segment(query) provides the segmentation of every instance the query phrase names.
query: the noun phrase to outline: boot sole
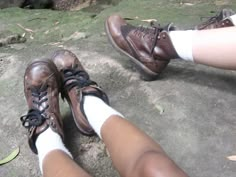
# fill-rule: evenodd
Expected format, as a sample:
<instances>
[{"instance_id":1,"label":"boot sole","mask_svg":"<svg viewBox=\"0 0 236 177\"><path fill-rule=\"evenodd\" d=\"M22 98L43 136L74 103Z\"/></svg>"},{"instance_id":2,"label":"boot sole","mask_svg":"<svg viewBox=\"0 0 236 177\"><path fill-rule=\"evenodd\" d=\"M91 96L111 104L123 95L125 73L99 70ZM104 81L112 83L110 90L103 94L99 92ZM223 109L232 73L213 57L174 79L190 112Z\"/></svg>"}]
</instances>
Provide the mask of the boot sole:
<instances>
[{"instance_id":1,"label":"boot sole","mask_svg":"<svg viewBox=\"0 0 236 177\"><path fill-rule=\"evenodd\" d=\"M155 73L149 69L143 64L138 60L122 49L117 45L110 34L109 27L108 28L108 23L106 20L105 25L105 27L106 33L110 42L115 49L121 54L123 54L130 58L131 60L134 64L136 68L140 73L141 75L141 79L147 81L151 81L157 79L157 78L159 75L159 73Z\"/></svg>"}]
</instances>

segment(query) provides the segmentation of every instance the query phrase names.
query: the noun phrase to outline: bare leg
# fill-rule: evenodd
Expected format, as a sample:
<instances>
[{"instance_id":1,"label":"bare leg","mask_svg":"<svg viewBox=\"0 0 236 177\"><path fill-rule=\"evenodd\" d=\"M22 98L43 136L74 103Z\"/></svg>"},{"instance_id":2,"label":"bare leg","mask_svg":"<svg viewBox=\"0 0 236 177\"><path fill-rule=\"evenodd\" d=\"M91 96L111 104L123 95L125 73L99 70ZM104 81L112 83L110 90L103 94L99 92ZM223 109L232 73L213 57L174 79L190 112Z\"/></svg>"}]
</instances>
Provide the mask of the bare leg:
<instances>
[{"instance_id":1,"label":"bare leg","mask_svg":"<svg viewBox=\"0 0 236 177\"><path fill-rule=\"evenodd\" d=\"M235 59L236 53L236 27L226 27L228 28L223 28L208 30L197 31L194 37L193 42L193 57L195 62L198 63L215 67L225 69L229 69L236 70L236 57Z\"/></svg>"},{"instance_id":2,"label":"bare leg","mask_svg":"<svg viewBox=\"0 0 236 177\"><path fill-rule=\"evenodd\" d=\"M47 154L43 162L43 176L46 177L90 177L90 175L86 172L73 161L67 154L62 151L58 150L54 150Z\"/></svg>"},{"instance_id":3,"label":"bare leg","mask_svg":"<svg viewBox=\"0 0 236 177\"><path fill-rule=\"evenodd\" d=\"M132 177L130 176L139 177L149 177L153 176L158 177L187 177L187 175L167 156L160 146L144 133L126 120L117 116L112 116L104 123L101 130L101 134L110 154L114 164L121 176L126 177Z\"/></svg>"}]
</instances>

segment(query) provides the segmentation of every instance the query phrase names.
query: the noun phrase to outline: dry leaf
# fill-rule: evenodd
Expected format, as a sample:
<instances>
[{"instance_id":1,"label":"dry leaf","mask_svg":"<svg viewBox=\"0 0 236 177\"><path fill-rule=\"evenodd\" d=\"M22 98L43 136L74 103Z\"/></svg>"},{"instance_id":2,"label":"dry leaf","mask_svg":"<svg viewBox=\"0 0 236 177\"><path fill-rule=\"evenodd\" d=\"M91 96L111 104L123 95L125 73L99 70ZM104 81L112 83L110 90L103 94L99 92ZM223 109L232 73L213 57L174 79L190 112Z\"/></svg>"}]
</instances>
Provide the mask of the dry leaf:
<instances>
[{"instance_id":1,"label":"dry leaf","mask_svg":"<svg viewBox=\"0 0 236 177\"><path fill-rule=\"evenodd\" d=\"M87 38L87 34L83 32L79 32L78 31L74 32L71 36L64 38L63 37L63 41L73 40L77 40Z\"/></svg>"},{"instance_id":2,"label":"dry leaf","mask_svg":"<svg viewBox=\"0 0 236 177\"><path fill-rule=\"evenodd\" d=\"M34 39L33 35L31 33L30 38L30 39Z\"/></svg>"},{"instance_id":3,"label":"dry leaf","mask_svg":"<svg viewBox=\"0 0 236 177\"><path fill-rule=\"evenodd\" d=\"M157 22L157 20L155 19L144 19L140 21L151 23L149 22Z\"/></svg>"},{"instance_id":4,"label":"dry leaf","mask_svg":"<svg viewBox=\"0 0 236 177\"><path fill-rule=\"evenodd\" d=\"M162 114L164 113L164 108L163 107L159 105L155 105L155 106L161 115Z\"/></svg>"},{"instance_id":5,"label":"dry leaf","mask_svg":"<svg viewBox=\"0 0 236 177\"><path fill-rule=\"evenodd\" d=\"M64 47L62 44L64 43L60 42L50 42L52 43L44 44L42 45L44 46L48 45L60 47Z\"/></svg>"},{"instance_id":6,"label":"dry leaf","mask_svg":"<svg viewBox=\"0 0 236 177\"><path fill-rule=\"evenodd\" d=\"M53 24L55 25L59 24L59 21L58 21Z\"/></svg>"},{"instance_id":7,"label":"dry leaf","mask_svg":"<svg viewBox=\"0 0 236 177\"><path fill-rule=\"evenodd\" d=\"M55 45L59 45L63 43L60 42L53 42L48 44L54 46Z\"/></svg>"},{"instance_id":8,"label":"dry leaf","mask_svg":"<svg viewBox=\"0 0 236 177\"><path fill-rule=\"evenodd\" d=\"M215 5L219 6L228 5L229 5L229 0L215 0Z\"/></svg>"},{"instance_id":9,"label":"dry leaf","mask_svg":"<svg viewBox=\"0 0 236 177\"><path fill-rule=\"evenodd\" d=\"M232 161L236 161L236 155L232 155L234 156L228 156L227 159Z\"/></svg>"},{"instance_id":10,"label":"dry leaf","mask_svg":"<svg viewBox=\"0 0 236 177\"><path fill-rule=\"evenodd\" d=\"M195 5L194 4L190 3L184 3L184 5L191 6Z\"/></svg>"}]
</instances>

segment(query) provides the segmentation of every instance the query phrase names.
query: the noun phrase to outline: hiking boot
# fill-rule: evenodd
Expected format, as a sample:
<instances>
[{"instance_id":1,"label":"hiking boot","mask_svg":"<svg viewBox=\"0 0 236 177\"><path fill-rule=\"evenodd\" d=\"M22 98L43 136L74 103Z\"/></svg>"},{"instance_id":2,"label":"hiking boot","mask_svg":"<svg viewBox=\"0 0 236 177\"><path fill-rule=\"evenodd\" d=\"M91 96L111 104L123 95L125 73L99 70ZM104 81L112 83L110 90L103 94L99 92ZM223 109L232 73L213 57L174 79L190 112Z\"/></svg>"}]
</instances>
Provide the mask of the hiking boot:
<instances>
[{"instance_id":1,"label":"hiking boot","mask_svg":"<svg viewBox=\"0 0 236 177\"><path fill-rule=\"evenodd\" d=\"M65 97L71 109L75 123L79 130L82 134L90 136L95 134L94 130L89 123L84 112L83 103L84 105L84 96L89 95L98 97L108 104L108 97L97 84L97 83L91 80L88 74L83 67L77 57L73 53L68 50L58 50L53 54L52 59L56 65L62 76L63 80L63 88L62 97Z\"/></svg>"},{"instance_id":2,"label":"hiking boot","mask_svg":"<svg viewBox=\"0 0 236 177\"><path fill-rule=\"evenodd\" d=\"M59 134L63 140L64 136L62 126L62 120L60 115L59 104L59 94L61 83L61 79L60 74L57 69L54 63L50 60L36 60L29 65L26 69L24 77L24 91L29 110L28 113L20 118L24 127L28 129L28 139L29 145L32 151L37 154L37 149L35 145L36 140L39 135L50 127L53 131Z\"/></svg>"},{"instance_id":3,"label":"hiking boot","mask_svg":"<svg viewBox=\"0 0 236 177\"><path fill-rule=\"evenodd\" d=\"M234 26L233 22L232 21L229 17L235 14L235 12L231 9L225 9L221 10L218 14L214 16L209 18L206 22L204 22L201 24L195 27L195 29L200 30L211 29L227 27Z\"/></svg>"},{"instance_id":4,"label":"hiking boot","mask_svg":"<svg viewBox=\"0 0 236 177\"><path fill-rule=\"evenodd\" d=\"M175 30L175 27L170 24L163 28L159 26L153 26L146 28L142 27L136 27L126 23L124 19L116 15L114 15L109 17L106 21L105 26L106 32L110 42L114 47L116 49L123 54L129 57L136 67L141 74L141 78L145 80L152 80L156 79L159 75L166 67L171 59L178 58L178 56L173 46L167 31Z\"/></svg>"}]
</instances>

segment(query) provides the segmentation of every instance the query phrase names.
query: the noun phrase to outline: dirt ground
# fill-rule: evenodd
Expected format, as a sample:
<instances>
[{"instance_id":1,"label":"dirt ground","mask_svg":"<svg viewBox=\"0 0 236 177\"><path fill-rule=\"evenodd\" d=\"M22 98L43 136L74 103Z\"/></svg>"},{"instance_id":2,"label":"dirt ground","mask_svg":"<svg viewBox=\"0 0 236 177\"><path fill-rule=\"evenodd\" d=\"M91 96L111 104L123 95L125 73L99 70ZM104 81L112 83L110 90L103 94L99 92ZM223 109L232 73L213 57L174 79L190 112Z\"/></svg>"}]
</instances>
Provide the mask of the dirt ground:
<instances>
[{"instance_id":1,"label":"dirt ground","mask_svg":"<svg viewBox=\"0 0 236 177\"><path fill-rule=\"evenodd\" d=\"M116 52L109 43L104 31L104 22L107 17L114 13L131 18L130 23L148 25L140 20L147 19L157 19L158 23L165 25L171 21L182 29L190 28L201 22L200 17L209 17L222 8L231 8L236 10L236 2L232 0L211 0L205 1L195 0L124 0L117 4L111 5L104 4L94 5L79 11L24 10L17 8L11 8L0 10L0 37L16 34L24 34L27 40L25 43L15 44L0 47L0 133L1 137L0 146L0 160L18 146L21 150L19 156L11 162L0 167L0 177L37 177L41 176L38 165L38 159L30 150L27 143L27 131L22 127L19 117L27 112L27 108L23 91L23 75L28 62L36 58L50 57L53 52L60 48L69 49L77 55L93 79L107 92L112 106L123 114L132 122L158 142L172 159L192 177L236 177L236 163L227 159L228 156L236 154L236 114L235 110L236 104L236 71L226 71L177 60L172 61L157 81L148 82L140 80L139 75L127 58ZM96 137L85 137L78 132L73 122L67 103L61 102L61 111L65 125L66 145L73 154L75 161L95 177L114 177L119 176L113 167L104 144ZM164 113L160 112L160 107L164 109Z\"/></svg>"}]
</instances>

